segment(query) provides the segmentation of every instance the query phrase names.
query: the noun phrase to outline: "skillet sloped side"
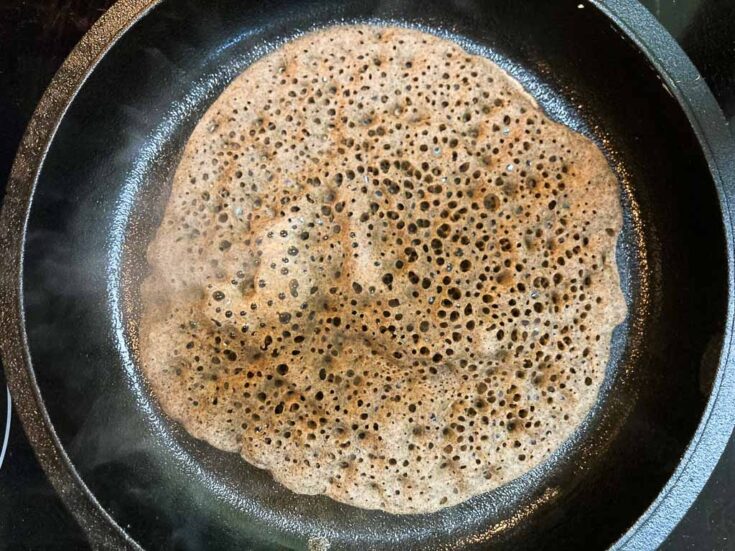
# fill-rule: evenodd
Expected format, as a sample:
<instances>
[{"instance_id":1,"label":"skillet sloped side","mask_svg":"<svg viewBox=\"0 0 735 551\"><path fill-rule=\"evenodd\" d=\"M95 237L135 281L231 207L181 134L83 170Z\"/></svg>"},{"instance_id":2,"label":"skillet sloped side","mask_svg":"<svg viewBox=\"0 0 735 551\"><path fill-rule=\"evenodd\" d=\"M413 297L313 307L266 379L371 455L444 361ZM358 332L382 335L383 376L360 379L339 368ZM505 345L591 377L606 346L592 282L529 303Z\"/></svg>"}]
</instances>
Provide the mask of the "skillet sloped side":
<instances>
[{"instance_id":1,"label":"skillet sloped side","mask_svg":"<svg viewBox=\"0 0 735 551\"><path fill-rule=\"evenodd\" d=\"M119 36L155 5L156 0L120 0L92 26L60 68L37 106L20 145L9 177L0 217L0 249L4 260L0 265L0 341L3 365L14 400L14 405L39 460L55 489L83 527L93 545L111 549L137 548L137 544L115 523L81 480L56 435L38 389L27 349L22 300L22 254L28 211L38 175L49 145L68 106L98 61Z\"/></svg>"},{"instance_id":2,"label":"skillet sloped side","mask_svg":"<svg viewBox=\"0 0 735 551\"><path fill-rule=\"evenodd\" d=\"M606 547L646 508L672 471L699 421L705 397L695 385L704 348L723 329L725 252L711 173L685 117L634 47L620 39L597 10L579 10L575 3L518 7L511 2L407 5L402 2L320 4L307 2L250 4L222 2L205 8L184 1L163 4L121 38L96 68L67 113L47 155L30 215L27 247L4 225L3 241L17 262L4 272L3 303L19 316L12 320L17 332L3 337L4 356L15 354L13 389L17 397L37 379L41 395L20 413L25 420L46 404L50 419L37 416L37 450L49 440L43 429L52 425L78 472L110 515L145 546L304 547L310 536L326 536L337 547L458 547L489 542L508 547L568 548L581 543ZM254 468L196 443L159 415L135 369L135 283L141 274L139 256L165 197L165 185L180 147L200 112L241 68L277 41L318 24L365 17L403 21L470 37L498 59L535 93L550 114L580 128L603 143L628 186L628 233L620 252L628 269L629 298L638 313L620 337L608 388L615 390L594 425L610 446L578 446L552 469L516 487L437 516L395 518L331 504L323 498L293 498ZM26 185L3 210L4 222L24 217L43 156L42 151L26 172ZM77 474L62 457L40 456L48 471ZM23 251L26 325L22 324L18 278ZM25 371L22 343L26 329L35 371ZM728 391L721 371L715 387L720 398ZM54 123L36 141L42 145L55 131ZM610 81L595 79L599 65ZM595 430L580 435L594 443ZM611 505L608 495L617 495L621 504ZM78 58L80 76L89 68ZM568 37L590 47L578 48Z\"/></svg>"},{"instance_id":3,"label":"skillet sloped side","mask_svg":"<svg viewBox=\"0 0 735 551\"><path fill-rule=\"evenodd\" d=\"M735 163L733 144L726 120L708 86L676 42L666 35L652 15L645 10L632 8L629 3L618 0L607 0L599 3L601 8L636 44L645 54L661 76L664 84L682 106L703 148L708 165L713 173L723 218L723 228L726 238L729 299L720 351L719 369L714 378L711 396L702 416L702 420L676 470L656 499L631 529L614 544L615 549L652 549L662 543L683 517L715 468L732 434L735 421L735 345L733 341L735 272L735 230ZM680 60L676 65L668 60Z\"/></svg>"}]
</instances>

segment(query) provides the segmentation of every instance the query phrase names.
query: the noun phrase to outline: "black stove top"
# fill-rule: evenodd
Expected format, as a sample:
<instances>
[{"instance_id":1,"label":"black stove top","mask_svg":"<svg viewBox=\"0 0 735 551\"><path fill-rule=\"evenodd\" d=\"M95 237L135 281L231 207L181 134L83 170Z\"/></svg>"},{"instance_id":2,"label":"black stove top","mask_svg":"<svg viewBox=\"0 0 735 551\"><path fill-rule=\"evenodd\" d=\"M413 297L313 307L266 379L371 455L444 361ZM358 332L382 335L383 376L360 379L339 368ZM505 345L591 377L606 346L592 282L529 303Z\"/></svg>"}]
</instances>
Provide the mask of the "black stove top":
<instances>
[{"instance_id":1,"label":"black stove top","mask_svg":"<svg viewBox=\"0 0 735 551\"><path fill-rule=\"evenodd\" d=\"M79 38L113 0L0 0L0 192L4 186L19 140L37 102L54 73ZM81 531L54 492L35 458L18 420L14 415L6 422L7 401L3 375L0 369L0 549L83 549L88 547ZM644 0L644 4L676 38L705 77L731 123L735 123L735 0ZM662 547L669 550L735 550L735 437L733 437L711 478L692 508Z\"/></svg>"}]
</instances>

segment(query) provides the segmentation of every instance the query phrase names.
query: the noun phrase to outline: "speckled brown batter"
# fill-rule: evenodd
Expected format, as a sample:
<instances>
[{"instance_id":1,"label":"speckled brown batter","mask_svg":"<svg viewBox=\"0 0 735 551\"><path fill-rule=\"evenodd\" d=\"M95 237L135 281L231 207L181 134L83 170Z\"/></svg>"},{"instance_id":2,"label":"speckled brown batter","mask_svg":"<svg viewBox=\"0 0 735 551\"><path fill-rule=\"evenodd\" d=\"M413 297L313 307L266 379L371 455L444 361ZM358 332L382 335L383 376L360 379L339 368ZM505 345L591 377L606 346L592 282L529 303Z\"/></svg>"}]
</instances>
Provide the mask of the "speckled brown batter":
<instances>
[{"instance_id":1,"label":"speckled brown batter","mask_svg":"<svg viewBox=\"0 0 735 551\"><path fill-rule=\"evenodd\" d=\"M601 152L588 139L547 118L521 86L486 58L469 55L453 42L408 29L343 25L295 39L251 66L219 96L193 132L177 171L162 224L147 253L153 274L144 282L140 350L144 372L164 410L194 435L221 449L236 452L295 492L327 495L341 502L398 513L423 513L450 506L516 478L541 462L570 435L592 407L604 376L612 330L626 315L615 262L615 246L622 221L618 182Z\"/></svg>"}]
</instances>

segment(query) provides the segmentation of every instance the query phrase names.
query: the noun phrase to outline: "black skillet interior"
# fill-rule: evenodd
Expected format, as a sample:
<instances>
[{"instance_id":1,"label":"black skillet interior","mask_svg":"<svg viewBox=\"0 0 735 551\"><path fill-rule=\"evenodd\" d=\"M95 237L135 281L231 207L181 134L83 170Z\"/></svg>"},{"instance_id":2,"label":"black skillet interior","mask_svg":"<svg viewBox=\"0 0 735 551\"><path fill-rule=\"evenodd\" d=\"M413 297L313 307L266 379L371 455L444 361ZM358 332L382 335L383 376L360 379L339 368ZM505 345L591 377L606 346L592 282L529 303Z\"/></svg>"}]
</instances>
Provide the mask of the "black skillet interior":
<instances>
[{"instance_id":1,"label":"black skillet interior","mask_svg":"<svg viewBox=\"0 0 735 551\"><path fill-rule=\"evenodd\" d=\"M84 481L109 513L139 544L149 548L305 548L309 539L324 537L336 548L415 548L496 545L501 548L567 549L607 547L647 508L675 467L700 418L708 392L708 372L714 365L725 307L725 250L720 215L711 176L687 120L644 57L591 5L579 9L577 1L444 0L217 1L171 0L156 8L118 40L89 78L64 118L45 161L31 209L24 260L25 310L33 366L53 425ZM623 181L626 224L617 253L630 309L629 319L616 332L606 383L599 407L568 445L540 468L508 486L432 515L397 516L340 505L322 496L296 496L235 456L194 440L160 413L137 372L135 353L137 285L145 274L144 251L166 199L170 178L183 144L199 116L234 76L278 42L300 32L342 21L371 21L416 26L460 39L468 48L492 57L530 90L549 114L600 142Z\"/></svg>"}]
</instances>

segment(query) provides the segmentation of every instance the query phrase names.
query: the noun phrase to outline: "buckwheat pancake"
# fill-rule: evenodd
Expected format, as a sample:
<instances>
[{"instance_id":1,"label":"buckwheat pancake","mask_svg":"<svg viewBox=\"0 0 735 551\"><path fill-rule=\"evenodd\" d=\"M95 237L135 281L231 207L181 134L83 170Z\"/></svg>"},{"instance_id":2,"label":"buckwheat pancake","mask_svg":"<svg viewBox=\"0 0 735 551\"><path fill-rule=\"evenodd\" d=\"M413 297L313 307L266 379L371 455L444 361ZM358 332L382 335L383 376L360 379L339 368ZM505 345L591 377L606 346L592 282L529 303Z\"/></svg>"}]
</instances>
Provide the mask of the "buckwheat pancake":
<instances>
[{"instance_id":1,"label":"buckwheat pancake","mask_svg":"<svg viewBox=\"0 0 735 551\"><path fill-rule=\"evenodd\" d=\"M297 493L322 494L351 505L397 513L426 513L453 505L519 477L543 461L571 435L593 406L606 371L612 331L626 314L614 253L622 222L618 183L603 154L590 140L549 119L521 86L487 58L471 55L451 41L410 29L339 25L295 39L253 64L220 95L193 131L176 172L162 222L148 251L151 272L142 287L143 310L139 333L141 364L151 389L165 412L194 436L268 471L282 484Z\"/></svg>"}]
</instances>

